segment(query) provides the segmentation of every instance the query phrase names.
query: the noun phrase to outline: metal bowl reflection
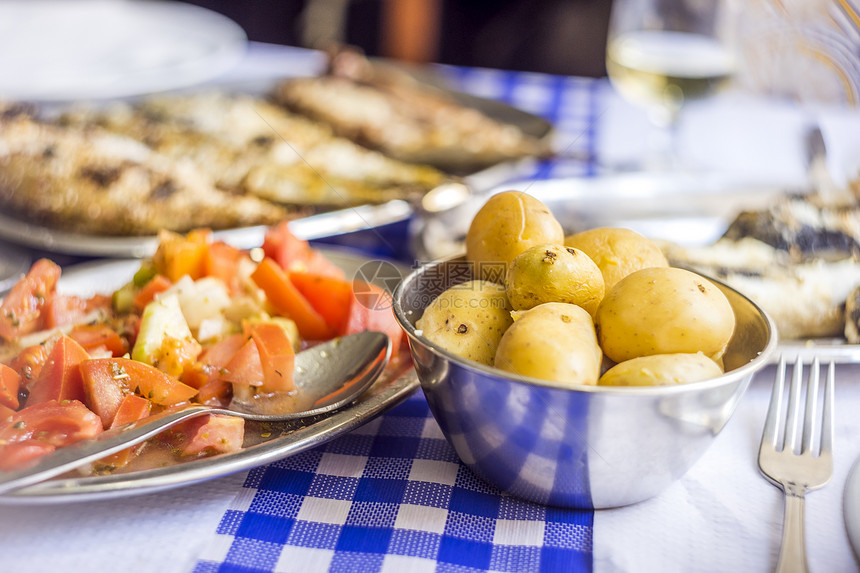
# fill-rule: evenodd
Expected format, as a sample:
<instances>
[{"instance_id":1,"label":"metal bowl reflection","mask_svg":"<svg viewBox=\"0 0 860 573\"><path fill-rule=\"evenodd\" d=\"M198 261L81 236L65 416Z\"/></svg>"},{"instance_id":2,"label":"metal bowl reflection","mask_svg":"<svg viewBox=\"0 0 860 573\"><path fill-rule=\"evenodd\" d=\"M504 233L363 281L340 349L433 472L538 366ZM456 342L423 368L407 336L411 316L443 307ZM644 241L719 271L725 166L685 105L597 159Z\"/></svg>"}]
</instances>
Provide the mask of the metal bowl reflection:
<instances>
[{"instance_id":1,"label":"metal bowl reflection","mask_svg":"<svg viewBox=\"0 0 860 573\"><path fill-rule=\"evenodd\" d=\"M418 377L434 417L461 460L479 476L511 495L541 504L581 508L608 508L630 504L653 497L687 472L703 454L731 416L756 371L765 366L776 347L777 337L774 323L757 305L730 287L712 279L728 297L736 315L736 329L724 357L725 375L712 380L676 386L623 388L588 386L561 388L540 380L512 375L458 357L429 342L416 331L415 322L429 303L446 288L469 279L469 266L460 258L424 265L402 281L395 294L394 308L396 317L407 334Z\"/></svg>"}]
</instances>

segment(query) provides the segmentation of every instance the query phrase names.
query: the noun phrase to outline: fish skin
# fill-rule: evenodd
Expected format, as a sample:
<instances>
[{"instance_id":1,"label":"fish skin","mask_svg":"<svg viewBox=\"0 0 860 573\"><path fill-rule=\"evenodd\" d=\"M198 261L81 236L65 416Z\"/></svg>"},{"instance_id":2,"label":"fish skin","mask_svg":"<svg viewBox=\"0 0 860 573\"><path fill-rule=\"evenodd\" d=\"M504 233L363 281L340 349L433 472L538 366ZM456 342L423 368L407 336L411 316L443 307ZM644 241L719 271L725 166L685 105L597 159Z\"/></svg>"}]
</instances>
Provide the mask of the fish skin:
<instances>
[{"instance_id":1,"label":"fish skin","mask_svg":"<svg viewBox=\"0 0 860 573\"><path fill-rule=\"evenodd\" d=\"M860 207L855 202L816 204L815 197L794 195L783 198L766 209L740 212L724 232L723 239L738 240L744 238L754 238L790 255L792 260L799 262L821 259L836 260L860 255Z\"/></svg>"}]
</instances>

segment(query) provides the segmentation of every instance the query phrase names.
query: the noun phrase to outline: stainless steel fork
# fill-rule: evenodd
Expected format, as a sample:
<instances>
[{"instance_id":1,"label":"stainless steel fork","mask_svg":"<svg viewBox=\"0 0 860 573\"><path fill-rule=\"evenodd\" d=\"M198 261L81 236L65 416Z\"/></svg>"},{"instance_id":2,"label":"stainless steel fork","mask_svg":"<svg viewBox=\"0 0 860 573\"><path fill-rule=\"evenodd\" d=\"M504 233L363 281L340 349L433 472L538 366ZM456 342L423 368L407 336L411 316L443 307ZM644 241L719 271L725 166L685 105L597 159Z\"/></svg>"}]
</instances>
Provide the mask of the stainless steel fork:
<instances>
[{"instance_id":1,"label":"stainless steel fork","mask_svg":"<svg viewBox=\"0 0 860 573\"><path fill-rule=\"evenodd\" d=\"M823 397L823 403L819 408L819 361L816 356L810 368L805 400L802 399L803 364L799 357L795 363L789 390L788 405L783 413L783 400L786 366L784 357L779 362L759 451L758 465L765 477L784 490L785 496L785 507L783 531L779 557L776 569L778 573L808 571L805 546L804 525L804 498L806 492L822 487L830 481L833 472L834 396L835 364L830 362ZM802 441L799 435L802 421ZM806 409L801 410L803 401Z\"/></svg>"}]
</instances>

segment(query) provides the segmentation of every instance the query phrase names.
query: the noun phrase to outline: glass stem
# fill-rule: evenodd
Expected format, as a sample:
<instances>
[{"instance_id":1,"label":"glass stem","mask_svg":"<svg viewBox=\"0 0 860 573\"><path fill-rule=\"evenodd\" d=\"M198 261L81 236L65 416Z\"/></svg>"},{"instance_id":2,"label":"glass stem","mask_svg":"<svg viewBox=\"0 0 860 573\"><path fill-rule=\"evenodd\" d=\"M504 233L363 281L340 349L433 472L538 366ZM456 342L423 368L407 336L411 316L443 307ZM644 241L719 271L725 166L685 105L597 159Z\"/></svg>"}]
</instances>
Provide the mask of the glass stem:
<instances>
[{"instance_id":1,"label":"glass stem","mask_svg":"<svg viewBox=\"0 0 860 573\"><path fill-rule=\"evenodd\" d=\"M677 168L680 162L678 143L680 108L662 107L658 110L654 110L649 116L654 129L650 132L647 144L646 162L648 163L647 167L658 170L664 170Z\"/></svg>"}]
</instances>

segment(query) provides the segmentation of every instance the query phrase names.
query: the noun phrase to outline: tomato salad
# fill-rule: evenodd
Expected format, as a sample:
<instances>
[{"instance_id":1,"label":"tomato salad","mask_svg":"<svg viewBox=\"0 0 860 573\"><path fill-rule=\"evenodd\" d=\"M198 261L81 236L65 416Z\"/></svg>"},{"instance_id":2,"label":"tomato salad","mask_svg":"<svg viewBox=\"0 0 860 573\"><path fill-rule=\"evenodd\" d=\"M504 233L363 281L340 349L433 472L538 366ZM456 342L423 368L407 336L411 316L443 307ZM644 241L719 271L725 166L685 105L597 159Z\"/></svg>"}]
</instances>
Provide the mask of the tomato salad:
<instances>
[{"instance_id":1,"label":"tomato salad","mask_svg":"<svg viewBox=\"0 0 860 573\"><path fill-rule=\"evenodd\" d=\"M142 262L132 280L110 295L82 297L57 292L61 268L47 259L38 260L0 303L0 471L16 470L57 449L169 408L178 408L192 402L225 407L234 396L247 400L257 394L292 393L295 352L316 342L365 330L380 330L391 338L395 355L402 344L402 332L388 305L363 305L359 295L389 296L381 288L363 283L360 289L318 251L292 235L285 223L267 230L262 248L246 252L214 239L208 230L197 230L184 235L162 232L155 256ZM239 418L208 415L191 419L153 439L176 460L241 450L245 423ZM109 456L90 467L92 472L105 473L125 467L146 447L146 443Z\"/></svg>"}]
</instances>

